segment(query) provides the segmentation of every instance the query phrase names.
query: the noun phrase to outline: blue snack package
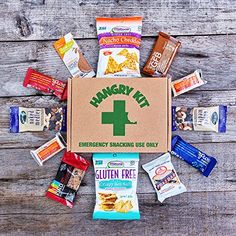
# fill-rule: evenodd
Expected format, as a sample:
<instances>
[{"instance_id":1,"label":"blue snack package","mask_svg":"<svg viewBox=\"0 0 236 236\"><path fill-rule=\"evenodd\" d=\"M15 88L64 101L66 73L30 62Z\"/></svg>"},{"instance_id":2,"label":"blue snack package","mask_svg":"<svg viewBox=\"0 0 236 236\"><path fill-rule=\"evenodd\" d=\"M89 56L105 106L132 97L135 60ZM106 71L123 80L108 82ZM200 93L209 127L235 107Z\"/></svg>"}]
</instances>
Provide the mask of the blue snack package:
<instances>
[{"instance_id":1,"label":"blue snack package","mask_svg":"<svg viewBox=\"0 0 236 236\"><path fill-rule=\"evenodd\" d=\"M222 133L226 132L227 110L227 106L221 105L217 106L207 107L180 107L172 106L172 131L180 130L184 130L184 131L188 130L201 131L210 131Z\"/></svg>"},{"instance_id":2,"label":"blue snack package","mask_svg":"<svg viewBox=\"0 0 236 236\"><path fill-rule=\"evenodd\" d=\"M192 166L200 171L204 176L208 177L211 172L215 166L217 162L215 158L210 156L209 156L185 141L179 136L177 135L172 138L171 147L171 153L182 160L183 160Z\"/></svg>"},{"instance_id":3,"label":"blue snack package","mask_svg":"<svg viewBox=\"0 0 236 236\"><path fill-rule=\"evenodd\" d=\"M31 131L46 131L46 130L66 132L66 115L67 111L65 105L64 107L48 108L30 108L14 106L10 108L10 131L11 133L15 133Z\"/></svg>"}]
</instances>

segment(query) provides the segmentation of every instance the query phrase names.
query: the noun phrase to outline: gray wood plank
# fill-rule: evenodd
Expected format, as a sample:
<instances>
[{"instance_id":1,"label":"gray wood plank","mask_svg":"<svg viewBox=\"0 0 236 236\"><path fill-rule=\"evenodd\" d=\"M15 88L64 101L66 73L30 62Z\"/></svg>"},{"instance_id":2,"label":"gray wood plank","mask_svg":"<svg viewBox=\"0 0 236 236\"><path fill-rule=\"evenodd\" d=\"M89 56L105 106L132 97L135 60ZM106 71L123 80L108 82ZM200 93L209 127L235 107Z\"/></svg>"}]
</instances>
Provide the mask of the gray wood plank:
<instances>
[{"instance_id":1,"label":"gray wood plank","mask_svg":"<svg viewBox=\"0 0 236 236\"><path fill-rule=\"evenodd\" d=\"M0 149L1 163L0 181L1 187L1 192L0 196L8 198L9 197L19 197L44 196L47 189L52 179L55 177L63 152L46 162L43 167L39 167L30 155L29 153L29 149ZM236 191L236 164L234 160L236 153L236 144L228 143L221 143L215 144L205 143L196 145L196 146L210 155L214 156L218 161L218 163L211 175L207 178L201 175L198 171L176 157L172 157L172 160L181 180L186 186L189 192L212 191ZM155 195L154 190L146 173L141 167L141 165L156 158L159 154L141 154L140 163L138 185L138 193L152 193ZM95 194L94 183L94 171L92 165L86 174L79 191L79 195L83 196L85 194ZM89 153L85 157L92 163Z\"/></svg>"},{"instance_id":2,"label":"gray wood plank","mask_svg":"<svg viewBox=\"0 0 236 236\"><path fill-rule=\"evenodd\" d=\"M207 192L201 192L199 193L188 193L177 196L168 200L163 204L156 203L154 196L149 194L139 195L139 202L141 214L141 221L103 221L101 220L93 221L92 216L94 196L87 196L81 197L81 204L77 204L74 209L68 209L62 206L52 206L48 209L45 204L38 198L29 198L27 204L24 200L22 207L28 206L34 203L36 211L32 208L29 212L16 214L12 207L13 214L6 214L0 215L1 223L0 229L2 234L19 235L59 235L69 235L67 234L76 235L107 235L186 235L222 235L222 231L226 235L232 236L235 235L235 214L236 192ZM80 212L81 207L85 209L85 213Z\"/></svg>"},{"instance_id":3,"label":"gray wood plank","mask_svg":"<svg viewBox=\"0 0 236 236\"><path fill-rule=\"evenodd\" d=\"M174 35L226 34L236 33L236 4L234 0L220 1L210 1L206 0L198 1L177 1L173 0L167 1L140 1L136 0L122 1L99 1L95 0L83 1L71 0L73 1L57 1L49 0L45 1L41 0L13 1L7 0L0 3L0 41L28 40L55 39L70 31L78 38L96 38L95 17L102 16L126 16L139 15L143 16L143 35L148 36L154 36L158 30L166 31Z\"/></svg>"},{"instance_id":4,"label":"gray wood plank","mask_svg":"<svg viewBox=\"0 0 236 236\"><path fill-rule=\"evenodd\" d=\"M182 41L182 45L169 73L175 79L180 78L192 72L198 68L202 69L204 78L208 83L196 90L217 90L222 89L227 90L236 89L236 81L235 77L236 69L236 48L231 46L236 44L236 35L222 35L220 36L211 36L177 37ZM1 88L0 93L0 97L7 96L18 96L39 94L41 93L33 89L25 88L22 85L28 67L32 67L50 76L63 80L67 80L70 75L65 66L55 51L52 45L52 41L32 41L28 42L0 42L0 54L2 55L0 59L0 68L1 78L0 82ZM96 71L98 55L98 50L97 39L91 40L79 40L78 43L87 58ZM155 38L143 38L141 49L141 67L142 69L152 49Z\"/></svg>"}]
</instances>

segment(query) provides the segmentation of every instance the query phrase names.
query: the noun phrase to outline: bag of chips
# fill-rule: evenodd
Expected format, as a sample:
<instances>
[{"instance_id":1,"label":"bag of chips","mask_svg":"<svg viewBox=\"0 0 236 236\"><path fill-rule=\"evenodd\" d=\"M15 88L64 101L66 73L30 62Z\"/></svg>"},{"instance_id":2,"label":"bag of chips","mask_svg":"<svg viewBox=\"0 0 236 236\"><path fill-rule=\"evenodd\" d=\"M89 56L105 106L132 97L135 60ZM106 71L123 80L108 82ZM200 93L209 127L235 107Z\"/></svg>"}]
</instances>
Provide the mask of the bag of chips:
<instances>
[{"instance_id":1,"label":"bag of chips","mask_svg":"<svg viewBox=\"0 0 236 236\"><path fill-rule=\"evenodd\" d=\"M97 32L100 49L99 53L99 57L97 71L97 77L141 77L140 72L139 65L140 51L139 49L141 42L142 17L138 16L134 17L114 18L96 18Z\"/></svg>"},{"instance_id":2,"label":"bag of chips","mask_svg":"<svg viewBox=\"0 0 236 236\"><path fill-rule=\"evenodd\" d=\"M140 216L136 191L137 185L138 169L139 153L94 153L93 156L93 160L95 172L96 199L96 203L93 215L93 219L121 220L131 220L140 219Z\"/></svg>"}]
</instances>

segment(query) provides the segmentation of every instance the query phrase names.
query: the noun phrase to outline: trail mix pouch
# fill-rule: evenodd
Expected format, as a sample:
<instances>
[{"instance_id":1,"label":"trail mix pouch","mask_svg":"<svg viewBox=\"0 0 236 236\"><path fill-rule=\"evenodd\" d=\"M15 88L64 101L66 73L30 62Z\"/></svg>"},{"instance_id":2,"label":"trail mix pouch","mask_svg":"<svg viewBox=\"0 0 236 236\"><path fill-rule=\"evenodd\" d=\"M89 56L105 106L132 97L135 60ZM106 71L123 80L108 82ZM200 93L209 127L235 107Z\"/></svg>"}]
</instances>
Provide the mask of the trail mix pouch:
<instances>
[{"instance_id":1,"label":"trail mix pouch","mask_svg":"<svg viewBox=\"0 0 236 236\"><path fill-rule=\"evenodd\" d=\"M31 68L28 68L23 84L24 87L31 87L48 94L52 94L58 97L62 100L66 100L67 98L67 83L63 81L54 79L54 78L48 76L43 74L36 71Z\"/></svg>"},{"instance_id":2,"label":"trail mix pouch","mask_svg":"<svg viewBox=\"0 0 236 236\"><path fill-rule=\"evenodd\" d=\"M72 34L68 32L65 36L58 40L54 43L54 47L57 52L62 60L73 77L77 76L84 77L91 77L95 76L95 72L93 70L91 66L85 58L79 47L74 39Z\"/></svg>"},{"instance_id":3,"label":"trail mix pouch","mask_svg":"<svg viewBox=\"0 0 236 236\"><path fill-rule=\"evenodd\" d=\"M177 174L171 161L171 154L167 153L163 155L154 160L143 165L142 164L143 169L147 172L149 176L153 186L157 194L158 199L161 203L162 202L167 198L177 195L181 193L186 192L186 187L181 183L179 178Z\"/></svg>"},{"instance_id":4,"label":"trail mix pouch","mask_svg":"<svg viewBox=\"0 0 236 236\"><path fill-rule=\"evenodd\" d=\"M172 138L171 149L171 153L182 160L183 160L193 167L200 171L204 176L208 177L211 172L215 166L217 162L215 158L208 155L196 148L182 139L180 136L177 135Z\"/></svg>"},{"instance_id":5,"label":"trail mix pouch","mask_svg":"<svg viewBox=\"0 0 236 236\"><path fill-rule=\"evenodd\" d=\"M142 16L137 16L135 17L111 18L105 18L101 17L96 19L97 28L97 32L100 49L99 53L99 57L97 71L97 77L137 77L141 77L140 72L139 66L140 56L141 32L142 26Z\"/></svg>"},{"instance_id":6,"label":"trail mix pouch","mask_svg":"<svg viewBox=\"0 0 236 236\"><path fill-rule=\"evenodd\" d=\"M96 199L96 203L93 215L93 219L121 220L131 220L140 219L140 216L138 202L136 191L137 187L138 169L139 153L94 153L93 156L93 161L95 172Z\"/></svg>"},{"instance_id":7,"label":"trail mix pouch","mask_svg":"<svg viewBox=\"0 0 236 236\"><path fill-rule=\"evenodd\" d=\"M155 76L166 76L169 69L173 60L176 55L177 51L181 44L181 42L175 38L163 32L159 32L158 37L150 56L149 57L144 67L143 72L148 75Z\"/></svg>"},{"instance_id":8,"label":"trail mix pouch","mask_svg":"<svg viewBox=\"0 0 236 236\"><path fill-rule=\"evenodd\" d=\"M14 106L15 107L10 107L10 132L12 133L16 133L30 131L44 131L49 130L62 131L66 131L66 107L46 108L30 108Z\"/></svg>"},{"instance_id":9,"label":"trail mix pouch","mask_svg":"<svg viewBox=\"0 0 236 236\"><path fill-rule=\"evenodd\" d=\"M51 183L46 193L46 196L51 199L59 202L71 208L73 207L76 195L86 171L90 165L90 163L81 156L74 153L69 152L65 152L58 170L57 174L55 178Z\"/></svg>"},{"instance_id":10,"label":"trail mix pouch","mask_svg":"<svg viewBox=\"0 0 236 236\"><path fill-rule=\"evenodd\" d=\"M221 133L226 132L227 110L227 106L219 105L220 106L204 107L180 107L172 106L172 131L178 130L182 130L207 131L212 131Z\"/></svg>"}]
</instances>

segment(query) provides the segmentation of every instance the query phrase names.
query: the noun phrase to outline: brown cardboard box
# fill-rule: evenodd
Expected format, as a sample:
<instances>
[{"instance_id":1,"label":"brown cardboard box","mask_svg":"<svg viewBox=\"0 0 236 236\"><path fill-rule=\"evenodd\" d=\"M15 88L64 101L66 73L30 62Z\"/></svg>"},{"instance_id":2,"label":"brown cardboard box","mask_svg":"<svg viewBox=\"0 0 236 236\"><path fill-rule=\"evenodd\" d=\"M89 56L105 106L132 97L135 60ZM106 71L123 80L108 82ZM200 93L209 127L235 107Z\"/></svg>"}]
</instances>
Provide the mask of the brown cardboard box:
<instances>
[{"instance_id":1,"label":"brown cardboard box","mask_svg":"<svg viewBox=\"0 0 236 236\"><path fill-rule=\"evenodd\" d=\"M74 78L68 82L68 101L67 138L68 150L74 152L88 152L92 153L97 152L137 152L144 153L165 152L170 149L171 135L171 98L170 81L166 78L104 78Z\"/></svg>"}]
</instances>

